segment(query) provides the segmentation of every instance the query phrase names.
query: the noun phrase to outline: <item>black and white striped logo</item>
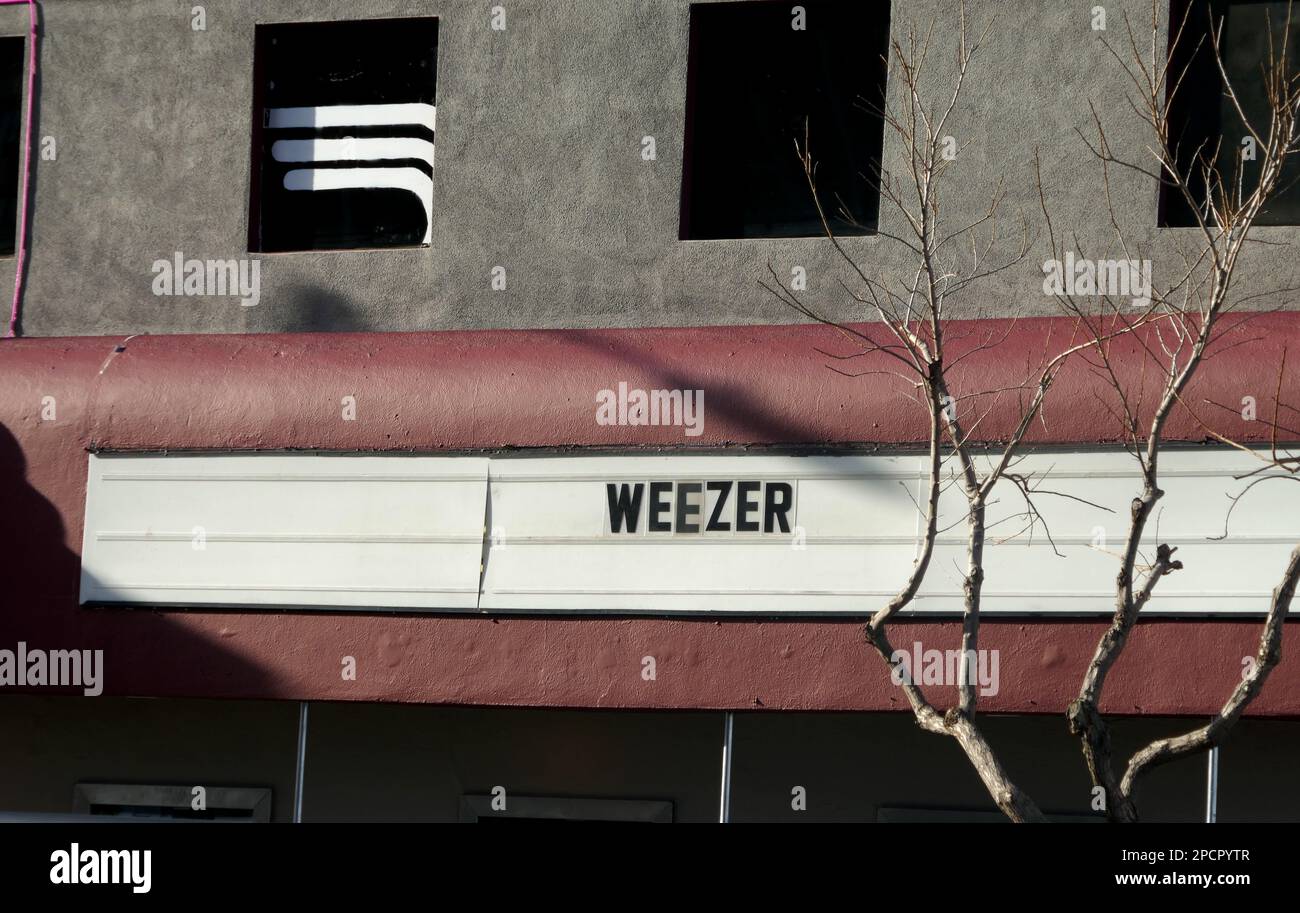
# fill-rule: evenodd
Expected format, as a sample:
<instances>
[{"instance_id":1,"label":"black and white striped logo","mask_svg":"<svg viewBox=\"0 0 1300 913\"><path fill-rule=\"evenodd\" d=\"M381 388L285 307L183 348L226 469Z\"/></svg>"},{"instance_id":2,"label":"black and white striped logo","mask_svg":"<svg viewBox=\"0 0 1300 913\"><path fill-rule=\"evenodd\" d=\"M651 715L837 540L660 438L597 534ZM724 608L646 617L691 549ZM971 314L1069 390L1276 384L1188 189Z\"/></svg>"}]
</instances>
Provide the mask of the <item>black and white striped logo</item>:
<instances>
[{"instance_id":1,"label":"black and white striped logo","mask_svg":"<svg viewBox=\"0 0 1300 913\"><path fill-rule=\"evenodd\" d=\"M290 191L358 190L387 188L406 191L416 196L423 208L427 225L421 243L429 243L432 217L432 177L436 105L411 103L407 104L342 105L268 109L266 129L274 131L382 129L382 135L346 136L341 138L273 139L271 153L275 162L302 164L283 173L283 187ZM430 139L414 134L416 130L426 131ZM427 169L403 162L423 162Z\"/></svg>"},{"instance_id":2,"label":"black and white striped logo","mask_svg":"<svg viewBox=\"0 0 1300 913\"><path fill-rule=\"evenodd\" d=\"M262 251L383 248L431 244L433 213L433 176L436 118L437 19L427 18L296 23L257 27L257 72L260 112L256 190L252 202L255 246Z\"/></svg>"}]
</instances>

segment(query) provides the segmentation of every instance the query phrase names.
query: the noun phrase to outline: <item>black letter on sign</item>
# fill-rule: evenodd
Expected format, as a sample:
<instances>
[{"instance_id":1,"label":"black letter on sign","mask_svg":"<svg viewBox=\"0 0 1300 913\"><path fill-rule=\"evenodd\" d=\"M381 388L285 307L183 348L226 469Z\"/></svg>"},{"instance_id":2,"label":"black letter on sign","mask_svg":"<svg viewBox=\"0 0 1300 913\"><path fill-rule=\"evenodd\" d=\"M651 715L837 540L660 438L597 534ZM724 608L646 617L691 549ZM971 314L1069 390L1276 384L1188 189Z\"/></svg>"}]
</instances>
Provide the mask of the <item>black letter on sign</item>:
<instances>
[{"instance_id":1,"label":"black letter on sign","mask_svg":"<svg viewBox=\"0 0 1300 913\"><path fill-rule=\"evenodd\" d=\"M755 532L760 530L760 523L756 520L747 519L750 515L759 512L759 503L755 500L750 500L750 494L756 494L760 490L762 483L757 481L739 481L737 487L738 505L737 509L736 530L740 532Z\"/></svg>"},{"instance_id":2,"label":"black letter on sign","mask_svg":"<svg viewBox=\"0 0 1300 913\"><path fill-rule=\"evenodd\" d=\"M773 518L779 521L781 532L790 533L790 526L787 514L791 508L793 497L793 488L791 484L782 482L773 483L769 482L765 490L765 509L764 532L769 533L774 532ZM779 499L775 496L782 495Z\"/></svg>"},{"instance_id":3,"label":"black letter on sign","mask_svg":"<svg viewBox=\"0 0 1300 913\"><path fill-rule=\"evenodd\" d=\"M637 528L644 485L640 482L630 487L627 483L623 483L616 492L616 485L610 482L607 486L607 494L611 532L618 533L626 526L626 532L635 533Z\"/></svg>"},{"instance_id":4,"label":"black letter on sign","mask_svg":"<svg viewBox=\"0 0 1300 913\"><path fill-rule=\"evenodd\" d=\"M660 519L661 515L670 511L671 505L662 501L661 495L671 491L673 486L671 482L650 482L650 512L648 518L648 530L652 532L667 532L672 530L671 520L665 521Z\"/></svg>"},{"instance_id":5,"label":"black letter on sign","mask_svg":"<svg viewBox=\"0 0 1300 913\"><path fill-rule=\"evenodd\" d=\"M705 530L711 532L720 531L731 531L730 521L720 519L733 483L729 481L710 481L706 483L707 491L718 491L720 494L711 513Z\"/></svg>"},{"instance_id":6,"label":"black letter on sign","mask_svg":"<svg viewBox=\"0 0 1300 913\"><path fill-rule=\"evenodd\" d=\"M701 483L677 483L675 514L676 532L681 533L700 533L700 528L698 518L700 511L700 503L688 503L686 495L698 495L702 489Z\"/></svg>"}]
</instances>

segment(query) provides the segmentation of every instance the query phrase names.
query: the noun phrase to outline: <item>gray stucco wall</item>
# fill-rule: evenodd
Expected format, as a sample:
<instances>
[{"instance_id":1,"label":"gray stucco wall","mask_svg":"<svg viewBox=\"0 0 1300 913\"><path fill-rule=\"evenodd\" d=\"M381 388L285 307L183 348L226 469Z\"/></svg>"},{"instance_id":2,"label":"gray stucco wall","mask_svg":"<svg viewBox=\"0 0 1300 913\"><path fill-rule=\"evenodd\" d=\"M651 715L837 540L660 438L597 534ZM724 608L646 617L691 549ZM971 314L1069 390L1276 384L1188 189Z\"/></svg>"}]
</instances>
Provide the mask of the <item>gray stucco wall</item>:
<instances>
[{"instance_id":1,"label":"gray stucco wall","mask_svg":"<svg viewBox=\"0 0 1300 913\"><path fill-rule=\"evenodd\" d=\"M689 0L505 0L507 30L489 28L490 3L472 0L207 0L205 32L191 30L191 3L158 0L46 0L40 58L38 137L55 137L58 160L37 161L31 264L21 327L25 335L538 327L601 327L789 322L800 319L757 286L770 264L784 278L795 265L808 270L809 302L836 319L868 318L838 286L850 274L824 240L678 241L687 66ZM246 256L254 27L256 23L417 15L439 17L438 122L432 243L428 249L265 255L260 305L245 309L233 298L154 297L151 263L180 251L193 258ZM1079 254L1101 258L1121 255L1109 225L1098 166L1074 130L1090 130L1090 99L1108 120L1112 146L1140 157L1145 135L1124 103L1125 77L1100 40L1123 44L1125 11L1140 29L1151 13L1146 0L1108 1L1108 31L1093 31L1088 4L1046 4L1033 0L974 0L975 19L997 21L969 76L966 99L949 130L960 146L944 205L953 226L982 212L999 179L1007 184L1005 234L1016 237L1020 210L1040 237L1028 260L955 303L962 315L1052 314L1058 306L1042 292L1042 261L1047 255L1032 175L1038 151L1056 228L1079 233ZM1187 230L1156 230L1156 188L1139 174L1116 173L1111 190L1140 256L1153 259L1157 279L1177 268ZM930 61L937 89L950 83L956 8L943 0L894 0L894 29L941 16ZM1295 284L1295 257L1282 248L1259 248L1242 271L1242 295ZM901 278L915 269L886 239L874 237L846 241L855 258ZM26 33L26 7L0 8L0 34ZM15 266L12 258L0 261L0 286L7 301ZM886 133L885 162L901 165L902 144ZM507 290L492 291L489 271L499 264L507 269ZM648 163L639 155L643 135L655 136L658 158ZM881 231L900 231L899 217L882 204ZM1272 240L1295 241L1297 228L1262 230ZM1287 306L1283 295L1253 301L1253 307Z\"/></svg>"}]
</instances>

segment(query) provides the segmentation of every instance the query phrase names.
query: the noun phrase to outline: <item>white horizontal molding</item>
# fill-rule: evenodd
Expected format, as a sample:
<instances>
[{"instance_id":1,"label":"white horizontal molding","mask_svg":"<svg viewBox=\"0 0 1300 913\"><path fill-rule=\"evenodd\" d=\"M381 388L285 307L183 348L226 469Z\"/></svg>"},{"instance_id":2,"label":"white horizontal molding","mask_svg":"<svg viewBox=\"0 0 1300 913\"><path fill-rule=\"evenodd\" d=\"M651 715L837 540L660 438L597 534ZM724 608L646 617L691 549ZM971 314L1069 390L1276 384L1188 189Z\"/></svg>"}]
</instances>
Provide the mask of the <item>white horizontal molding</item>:
<instances>
[{"instance_id":1,"label":"white horizontal molding","mask_svg":"<svg viewBox=\"0 0 1300 913\"><path fill-rule=\"evenodd\" d=\"M301 129L370 126L419 126L435 132L436 124L436 105L421 103L394 103L396 104L338 105L272 108L267 109L267 127L271 129Z\"/></svg>"},{"instance_id":2,"label":"white horizontal molding","mask_svg":"<svg viewBox=\"0 0 1300 913\"><path fill-rule=\"evenodd\" d=\"M364 161L398 160L402 159L421 160L432 166L434 162L435 145L427 140L405 137L389 137L361 138L350 137L341 139L278 140L272 144L272 157L279 162Z\"/></svg>"}]
</instances>

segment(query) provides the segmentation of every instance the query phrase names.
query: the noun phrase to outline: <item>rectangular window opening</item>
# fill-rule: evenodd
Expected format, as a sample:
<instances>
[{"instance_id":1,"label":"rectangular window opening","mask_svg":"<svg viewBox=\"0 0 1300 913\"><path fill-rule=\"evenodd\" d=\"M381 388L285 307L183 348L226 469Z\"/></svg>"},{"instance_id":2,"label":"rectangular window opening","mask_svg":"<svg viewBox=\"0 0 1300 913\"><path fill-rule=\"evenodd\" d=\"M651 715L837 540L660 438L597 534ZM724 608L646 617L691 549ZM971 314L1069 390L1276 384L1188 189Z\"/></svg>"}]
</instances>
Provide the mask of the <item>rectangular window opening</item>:
<instances>
[{"instance_id":1,"label":"rectangular window opening","mask_svg":"<svg viewBox=\"0 0 1300 913\"><path fill-rule=\"evenodd\" d=\"M1270 55L1270 36L1275 53L1280 53L1288 14L1288 0L1170 0L1170 95L1167 99L1170 131L1180 173L1187 177L1195 210L1178 189L1165 185L1160 189L1160 227L1196 227L1196 208L1204 215L1208 192L1203 166L1210 163L1226 181L1232 182L1239 166L1246 194L1258 185L1263 150L1249 148L1254 142L1233 103L1226 95L1211 41L1211 28L1222 22L1221 45L1224 69L1247 118L1261 137L1268 135L1269 119L1262 68ZM1291 156L1285 164L1274 197L1255 220L1258 225L1300 225L1300 157ZM1300 8L1296 8L1286 31L1287 64L1293 74L1300 68ZM1183 72L1177 92L1172 90Z\"/></svg>"},{"instance_id":2,"label":"rectangular window opening","mask_svg":"<svg viewBox=\"0 0 1300 913\"><path fill-rule=\"evenodd\" d=\"M427 246L430 242L436 109L437 21L436 17L259 25L255 35L253 154L249 249L255 253Z\"/></svg>"},{"instance_id":3,"label":"rectangular window opening","mask_svg":"<svg viewBox=\"0 0 1300 913\"><path fill-rule=\"evenodd\" d=\"M883 137L882 108L886 83L890 4L813 0L799 4L758 0L750 2L696 3L690 7L690 43L680 238L686 240L823 236L824 229L794 145L808 139L817 168L817 196L836 235L865 235L876 231L879 205L878 181Z\"/></svg>"},{"instance_id":4,"label":"rectangular window opening","mask_svg":"<svg viewBox=\"0 0 1300 913\"><path fill-rule=\"evenodd\" d=\"M19 208L21 149L23 122L23 70L25 61L26 41L23 37L0 37L0 256L12 255L16 252L17 238L17 213Z\"/></svg>"}]
</instances>

